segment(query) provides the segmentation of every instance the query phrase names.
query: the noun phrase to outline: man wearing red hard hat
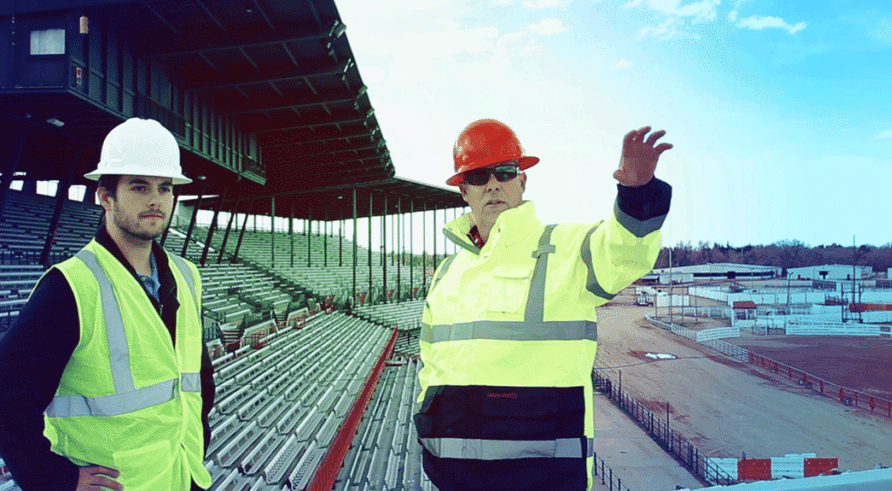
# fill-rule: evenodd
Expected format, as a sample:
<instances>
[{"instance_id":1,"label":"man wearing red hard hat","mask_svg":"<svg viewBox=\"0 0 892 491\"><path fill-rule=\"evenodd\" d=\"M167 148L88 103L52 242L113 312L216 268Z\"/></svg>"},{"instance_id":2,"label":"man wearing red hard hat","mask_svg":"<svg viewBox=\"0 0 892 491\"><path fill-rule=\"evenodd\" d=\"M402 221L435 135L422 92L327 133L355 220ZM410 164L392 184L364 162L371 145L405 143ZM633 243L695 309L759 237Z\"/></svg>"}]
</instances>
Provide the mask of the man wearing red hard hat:
<instances>
[{"instance_id":1,"label":"man wearing red hard hat","mask_svg":"<svg viewBox=\"0 0 892 491\"><path fill-rule=\"evenodd\" d=\"M661 228L669 209L672 187L653 176L660 155L673 145L656 142L666 133L646 127L629 132L624 138L620 165L613 175L620 183L612 217L589 224L542 225L537 218L533 203L522 199L528 177L523 171L539 162L539 158L525 155L517 137L506 124L486 118L470 124L460 133L454 148L455 173L446 183L458 186L471 211L446 225L444 234L461 249L443 262L436 272L426 300L420 344L423 367L419 374L421 408L414 421L423 449L424 471L440 491L475 490L589 490L592 486L594 423L591 373L597 348L597 322L595 310L652 268L660 251Z\"/></svg>"}]
</instances>

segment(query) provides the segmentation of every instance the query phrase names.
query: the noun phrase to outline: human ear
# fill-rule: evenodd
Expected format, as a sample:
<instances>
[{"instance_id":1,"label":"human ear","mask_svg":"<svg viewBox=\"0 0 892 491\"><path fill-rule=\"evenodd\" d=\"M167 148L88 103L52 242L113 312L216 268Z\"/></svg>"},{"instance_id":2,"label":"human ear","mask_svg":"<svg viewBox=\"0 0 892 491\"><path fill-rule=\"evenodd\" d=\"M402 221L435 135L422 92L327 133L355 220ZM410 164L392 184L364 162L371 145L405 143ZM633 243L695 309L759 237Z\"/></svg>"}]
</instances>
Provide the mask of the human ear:
<instances>
[{"instance_id":1,"label":"human ear","mask_svg":"<svg viewBox=\"0 0 892 491\"><path fill-rule=\"evenodd\" d=\"M100 204L106 212L111 212L112 200L114 199L105 187L98 187L96 191L97 197L99 198Z\"/></svg>"}]
</instances>

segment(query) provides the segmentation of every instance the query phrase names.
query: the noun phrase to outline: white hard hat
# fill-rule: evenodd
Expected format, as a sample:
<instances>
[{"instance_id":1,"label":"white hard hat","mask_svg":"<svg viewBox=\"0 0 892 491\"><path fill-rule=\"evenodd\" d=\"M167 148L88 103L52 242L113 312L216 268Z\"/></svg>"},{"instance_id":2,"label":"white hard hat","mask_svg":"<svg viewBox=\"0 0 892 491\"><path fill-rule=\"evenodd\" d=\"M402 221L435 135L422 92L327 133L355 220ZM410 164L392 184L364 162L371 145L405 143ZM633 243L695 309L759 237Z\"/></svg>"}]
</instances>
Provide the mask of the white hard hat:
<instances>
[{"instance_id":1,"label":"white hard hat","mask_svg":"<svg viewBox=\"0 0 892 491\"><path fill-rule=\"evenodd\" d=\"M157 121L149 119L131 118L112 129L106 137L101 148L100 161L96 170L83 176L92 180L98 180L103 175L136 175L171 178L174 185L193 182L182 174L179 146L173 134L165 128Z\"/></svg>"}]
</instances>

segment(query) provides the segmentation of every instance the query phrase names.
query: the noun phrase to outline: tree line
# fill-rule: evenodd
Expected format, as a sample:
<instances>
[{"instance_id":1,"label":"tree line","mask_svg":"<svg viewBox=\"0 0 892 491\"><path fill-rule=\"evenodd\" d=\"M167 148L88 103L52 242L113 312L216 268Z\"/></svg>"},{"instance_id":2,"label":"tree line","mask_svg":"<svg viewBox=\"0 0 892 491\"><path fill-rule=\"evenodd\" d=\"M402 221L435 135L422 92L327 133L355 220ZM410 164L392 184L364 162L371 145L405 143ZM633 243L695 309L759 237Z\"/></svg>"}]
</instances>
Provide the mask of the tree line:
<instances>
[{"instance_id":1,"label":"tree line","mask_svg":"<svg viewBox=\"0 0 892 491\"><path fill-rule=\"evenodd\" d=\"M885 272L892 267L892 241L879 247L870 245L852 246L843 246L835 243L828 246L822 245L811 247L799 240L785 240L766 245L749 245L737 247L701 241L695 247L690 241L677 243L672 249L672 266L686 266L713 263L731 263L773 266L783 268L784 272L790 268L836 264L868 266L876 273ZM655 268L669 268L669 249L663 246Z\"/></svg>"}]
</instances>

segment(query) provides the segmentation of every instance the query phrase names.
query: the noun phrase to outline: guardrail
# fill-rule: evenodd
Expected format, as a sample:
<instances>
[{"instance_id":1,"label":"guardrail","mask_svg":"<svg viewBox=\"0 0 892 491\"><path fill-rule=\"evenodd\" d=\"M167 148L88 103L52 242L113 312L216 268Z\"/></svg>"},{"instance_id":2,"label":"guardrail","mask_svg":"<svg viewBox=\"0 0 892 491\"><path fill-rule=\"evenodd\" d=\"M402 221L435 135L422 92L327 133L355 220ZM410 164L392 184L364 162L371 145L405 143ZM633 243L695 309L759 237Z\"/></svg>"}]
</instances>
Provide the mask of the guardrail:
<instances>
[{"instance_id":1,"label":"guardrail","mask_svg":"<svg viewBox=\"0 0 892 491\"><path fill-rule=\"evenodd\" d=\"M715 485L726 485L738 483L727 472L713 463L692 444L678 432L671 429L669 422L657 417L642 404L615 385L610 378L598 372L593 372L593 382L595 389L602 391L618 406L638 422L652 437L655 441L692 471L698 477Z\"/></svg>"},{"instance_id":2,"label":"guardrail","mask_svg":"<svg viewBox=\"0 0 892 491\"><path fill-rule=\"evenodd\" d=\"M606 466L604 461L598 457L597 452L594 453L594 482L600 476L601 484L608 487L609 491L632 491L627 486L623 486L622 481L618 476L614 476L613 470L607 467Z\"/></svg>"}]
</instances>

